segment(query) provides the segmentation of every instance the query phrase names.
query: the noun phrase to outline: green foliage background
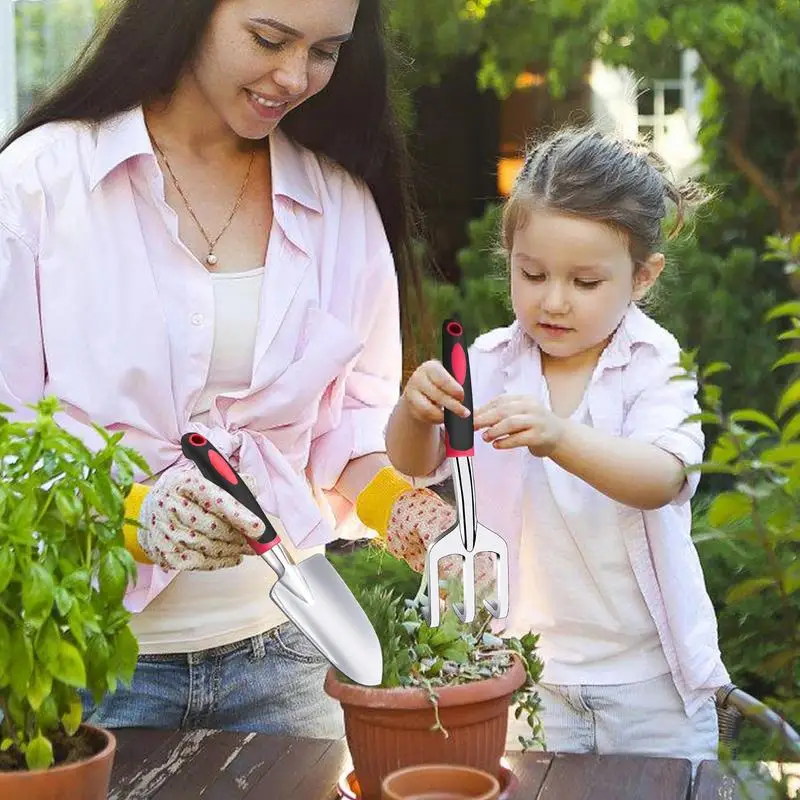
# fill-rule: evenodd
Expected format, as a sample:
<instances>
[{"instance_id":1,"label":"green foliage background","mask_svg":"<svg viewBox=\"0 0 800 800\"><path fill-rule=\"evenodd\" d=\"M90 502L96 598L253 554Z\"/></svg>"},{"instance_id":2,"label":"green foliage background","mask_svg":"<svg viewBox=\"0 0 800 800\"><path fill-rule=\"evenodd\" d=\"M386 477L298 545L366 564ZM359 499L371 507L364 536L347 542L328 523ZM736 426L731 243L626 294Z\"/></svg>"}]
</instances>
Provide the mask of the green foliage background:
<instances>
[{"instance_id":1,"label":"green foliage background","mask_svg":"<svg viewBox=\"0 0 800 800\"><path fill-rule=\"evenodd\" d=\"M701 62L698 76L704 87L701 136L703 180L718 196L701 210L689 232L667 247L669 266L652 314L696 354L699 365L725 360L732 369L717 376L726 408L773 409L787 381L785 373L771 369L781 350L763 316L771 306L794 297L799 285L778 263L764 259L764 239L777 232L789 234L800 229L800 4L793 0L460 0L394 0L385 4L401 67L398 76L406 123L413 127L413 91L420 86L438 83L453 65L472 55L478 57L477 86L505 98L512 90L517 74L533 65L545 72L550 92L558 98L583 75L594 57L614 66L628 66L644 79L672 76L679 52L688 47L697 51ZM722 650L734 679L757 696L774 690L757 665L770 639L765 624L773 610L758 593L735 608L726 601L726 589L735 578L758 573L761 555L746 546L728 547L719 539L702 539L700 549L713 601L719 610ZM469 223L470 243L457 257L461 275L457 286L429 278L425 286L432 321L459 312L470 341L481 332L511 322L503 259L495 253L498 207L489 201L483 216ZM18 55L25 51L19 82L23 97L33 97L47 86L76 50L85 30L81 18L87 4L74 0L23 1L16 3ZM699 532L708 528L703 506L717 491L730 487L730 477L704 476L696 526ZM43 13L49 13L49 25L42 25Z\"/></svg>"}]
</instances>

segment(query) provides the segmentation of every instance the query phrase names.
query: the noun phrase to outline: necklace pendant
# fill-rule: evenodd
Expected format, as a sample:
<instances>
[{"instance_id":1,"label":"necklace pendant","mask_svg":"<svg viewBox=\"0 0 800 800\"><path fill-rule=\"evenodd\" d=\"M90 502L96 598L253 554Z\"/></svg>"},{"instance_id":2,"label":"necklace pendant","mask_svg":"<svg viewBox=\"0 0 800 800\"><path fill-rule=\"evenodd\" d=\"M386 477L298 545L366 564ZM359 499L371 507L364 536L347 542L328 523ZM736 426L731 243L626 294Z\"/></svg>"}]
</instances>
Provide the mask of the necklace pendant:
<instances>
[{"instance_id":1,"label":"necklace pendant","mask_svg":"<svg viewBox=\"0 0 800 800\"><path fill-rule=\"evenodd\" d=\"M211 266L215 266L218 262L218 258L213 252L209 252L209 253L206 257L206 262Z\"/></svg>"}]
</instances>

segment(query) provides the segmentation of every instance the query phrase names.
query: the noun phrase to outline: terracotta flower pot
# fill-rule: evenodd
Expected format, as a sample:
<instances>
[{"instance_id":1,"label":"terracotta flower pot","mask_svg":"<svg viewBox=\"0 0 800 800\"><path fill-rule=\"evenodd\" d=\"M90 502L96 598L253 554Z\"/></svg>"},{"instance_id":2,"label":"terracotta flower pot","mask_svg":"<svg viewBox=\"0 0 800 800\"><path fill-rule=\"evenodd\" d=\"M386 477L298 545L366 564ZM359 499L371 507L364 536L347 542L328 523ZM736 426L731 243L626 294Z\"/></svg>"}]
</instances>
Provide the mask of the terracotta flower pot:
<instances>
[{"instance_id":1,"label":"terracotta flower pot","mask_svg":"<svg viewBox=\"0 0 800 800\"><path fill-rule=\"evenodd\" d=\"M30 800L106 800L116 747L116 739L110 731L85 724L80 728L103 744L102 749L90 758L37 771L18 770L14 771L0 771L0 798L24 798Z\"/></svg>"},{"instance_id":2,"label":"terracotta flower pot","mask_svg":"<svg viewBox=\"0 0 800 800\"><path fill-rule=\"evenodd\" d=\"M430 764L408 767L391 773L382 781L382 800L412 800L423 797L436 798L440 800L497 800L500 794L500 784L494 776L475 768L445 764L439 765Z\"/></svg>"},{"instance_id":3,"label":"terracotta flower pot","mask_svg":"<svg viewBox=\"0 0 800 800\"><path fill-rule=\"evenodd\" d=\"M465 684L437 688L439 717L449 735L446 739L440 731L429 730L435 723L435 712L427 690L420 688L373 688L339 682L332 667L326 676L325 691L340 702L344 715L346 737L363 800L379 800L383 778L391 772L413 765L442 763L469 766L497 776L504 751L508 721L508 710L513 693L524 684L526 677L524 665L516 656L512 667L500 676Z\"/></svg>"}]
</instances>

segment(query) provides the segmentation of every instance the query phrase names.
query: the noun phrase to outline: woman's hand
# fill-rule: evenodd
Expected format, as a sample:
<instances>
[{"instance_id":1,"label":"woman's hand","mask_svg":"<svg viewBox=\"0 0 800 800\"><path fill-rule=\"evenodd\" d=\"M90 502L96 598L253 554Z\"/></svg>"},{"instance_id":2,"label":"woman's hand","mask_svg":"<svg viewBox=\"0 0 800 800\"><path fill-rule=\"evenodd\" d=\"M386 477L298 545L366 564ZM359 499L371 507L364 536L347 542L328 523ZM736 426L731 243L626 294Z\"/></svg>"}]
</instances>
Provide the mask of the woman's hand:
<instances>
[{"instance_id":1,"label":"woman's hand","mask_svg":"<svg viewBox=\"0 0 800 800\"><path fill-rule=\"evenodd\" d=\"M423 488L409 491L402 495L394 502L386 534L387 550L396 557L405 560L413 570L420 573L424 572L426 551L438 536L451 528L457 521L456 511L431 490ZM475 560L475 583L479 590L491 583L494 577L493 559L489 553L479 553ZM460 557L450 555L439 562L439 576L448 580L460 572Z\"/></svg>"},{"instance_id":2,"label":"woman's hand","mask_svg":"<svg viewBox=\"0 0 800 800\"><path fill-rule=\"evenodd\" d=\"M470 412L461 402L464 398L463 388L448 372L442 363L436 360L429 360L420 365L407 381L401 400L412 417L418 421L435 425L443 423L444 419L443 409L446 408L462 417L468 417Z\"/></svg>"},{"instance_id":3,"label":"woman's hand","mask_svg":"<svg viewBox=\"0 0 800 800\"><path fill-rule=\"evenodd\" d=\"M474 415L474 430L485 429L483 436L484 441L491 442L496 449L508 449L526 446L533 456L544 457L552 455L562 438L565 426L564 420L528 396L501 395L477 410Z\"/></svg>"},{"instance_id":4,"label":"woman's hand","mask_svg":"<svg viewBox=\"0 0 800 800\"><path fill-rule=\"evenodd\" d=\"M247 538L259 538L265 530L264 523L225 491L204 478L193 464L190 468L175 468L168 470L161 476L147 495L141 509L139 519L141 526L138 535L139 545L153 563L165 569L182 570L211 570L235 566L241 563L243 556L252 553ZM241 475L242 479L252 492L256 494L253 479L248 475Z\"/></svg>"}]
</instances>

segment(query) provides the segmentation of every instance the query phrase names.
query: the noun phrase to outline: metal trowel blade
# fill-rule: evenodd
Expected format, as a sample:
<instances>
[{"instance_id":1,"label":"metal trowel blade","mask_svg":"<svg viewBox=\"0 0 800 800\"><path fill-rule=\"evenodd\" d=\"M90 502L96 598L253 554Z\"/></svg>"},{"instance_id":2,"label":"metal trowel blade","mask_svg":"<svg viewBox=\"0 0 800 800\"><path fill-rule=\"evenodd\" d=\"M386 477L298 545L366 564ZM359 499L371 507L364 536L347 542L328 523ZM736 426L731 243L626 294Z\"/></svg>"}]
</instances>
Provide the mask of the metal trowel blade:
<instances>
[{"instance_id":1,"label":"metal trowel blade","mask_svg":"<svg viewBox=\"0 0 800 800\"><path fill-rule=\"evenodd\" d=\"M280 577L270 591L270 597L328 661L355 682L368 686L378 686L382 680L383 664L380 643L374 630L365 613L337 571L322 554L316 554L292 566L302 574L309 590L304 600L291 586L288 574Z\"/></svg>"}]
</instances>

